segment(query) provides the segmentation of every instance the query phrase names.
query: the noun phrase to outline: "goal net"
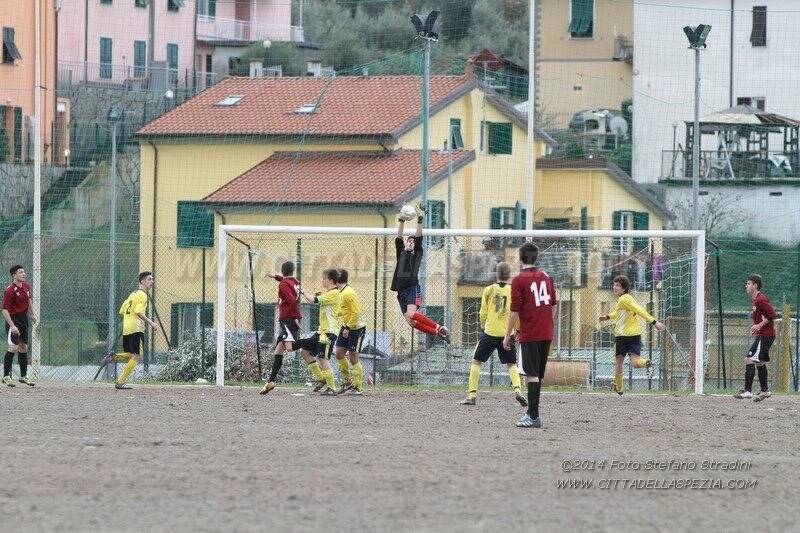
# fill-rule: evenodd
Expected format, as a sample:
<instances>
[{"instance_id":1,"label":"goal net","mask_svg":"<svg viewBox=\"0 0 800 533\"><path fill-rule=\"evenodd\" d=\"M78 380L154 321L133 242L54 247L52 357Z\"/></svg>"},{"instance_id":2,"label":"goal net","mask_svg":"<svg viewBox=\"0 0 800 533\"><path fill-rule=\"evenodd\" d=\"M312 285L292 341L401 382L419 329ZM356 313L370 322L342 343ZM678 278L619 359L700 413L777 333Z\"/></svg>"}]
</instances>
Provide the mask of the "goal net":
<instances>
[{"instance_id":1,"label":"goal net","mask_svg":"<svg viewBox=\"0 0 800 533\"><path fill-rule=\"evenodd\" d=\"M612 310L617 300L612 288L614 277L624 275L631 281L631 293L637 302L668 327L663 333L642 321L642 356L651 360L653 369L633 368L626 357L623 374L625 390L703 391L705 373L705 254L703 232L686 231L518 230L425 229L423 265L420 275L424 314L450 329L451 343L416 332L408 325L390 285L395 264L394 228L365 228L220 225L219 232L216 326L216 383L265 377L271 367L278 323L277 282L268 276L279 272L282 262L293 261L302 287L311 294L321 289L324 269L346 268L350 284L358 293L367 327L361 356L368 382L437 385L466 384L473 353L482 330L480 317L481 295L485 287L494 283L497 263L510 262L513 277L519 270L518 246L528 238L540 247L539 266L553 278L557 291L555 332L545 378L546 385L583 389L610 388L615 376L614 323L598 320ZM481 369L481 385L509 385L507 369L494 355ZM299 355L286 357L278 380L300 382L311 380ZM306 336L318 328L318 308L303 302L301 335Z\"/></svg>"}]
</instances>

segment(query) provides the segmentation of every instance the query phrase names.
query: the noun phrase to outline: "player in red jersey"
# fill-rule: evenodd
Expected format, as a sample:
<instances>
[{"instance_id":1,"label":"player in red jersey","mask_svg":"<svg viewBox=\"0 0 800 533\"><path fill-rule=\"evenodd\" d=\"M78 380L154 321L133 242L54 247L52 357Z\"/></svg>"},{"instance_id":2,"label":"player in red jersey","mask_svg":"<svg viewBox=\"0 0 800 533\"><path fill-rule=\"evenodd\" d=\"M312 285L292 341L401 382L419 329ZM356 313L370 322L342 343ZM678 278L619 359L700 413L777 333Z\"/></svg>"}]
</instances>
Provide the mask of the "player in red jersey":
<instances>
[{"instance_id":1,"label":"player in red jersey","mask_svg":"<svg viewBox=\"0 0 800 533\"><path fill-rule=\"evenodd\" d=\"M28 364L27 351L30 334L29 317L35 328L37 323L37 317L31 315L31 287L26 281L26 273L23 266L15 265L10 268L12 282L5 290L3 299L2 310L3 317L6 323L8 350L5 355L3 369L3 383L11 387L15 385L11 377L14 354L17 353L20 370L20 377L19 382L33 387L34 382L27 377L27 370Z\"/></svg>"},{"instance_id":2,"label":"player in red jersey","mask_svg":"<svg viewBox=\"0 0 800 533\"><path fill-rule=\"evenodd\" d=\"M551 278L542 270L535 267L538 257L538 247L532 242L525 242L519 249L519 257L522 267L520 272L511 282L511 311L509 315L503 345L506 350L511 350L511 335L519 321L518 337L521 347L522 370L526 376L528 404L527 413L516 423L517 427L534 428L542 428L542 422L539 412L539 403L541 388L553 335L556 306L556 292Z\"/></svg>"},{"instance_id":3,"label":"player in red jersey","mask_svg":"<svg viewBox=\"0 0 800 533\"><path fill-rule=\"evenodd\" d=\"M777 316L774 307L761 291L762 285L762 279L759 275L753 274L746 279L745 290L752 300L753 304L751 317L753 324L751 331L754 341L746 358L745 377L745 385L734 397L741 399L753 398L757 403L771 396L768 387L768 375L766 363L770 360L769 353L770 348L774 342L776 336L774 322ZM757 369L761 391L754 396L752 392L752 386L756 372Z\"/></svg>"},{"instance_id":4,"label":"player in red jersey","mask_svg":"<svg viewBox=\"0 0 800 533\"><path fill-rule=\"evenodd\" d=\"M268 393L275 388L277 376L283 362L284 353L293 351L293 343L299 339L300 322L302 318L299 301L300 295L300 284L294 276L295 268L294 263L287 261L281 265L281 275L271 276L279 282L278 291L279 313L279 331L275 348L273 364L269 379L259 393L263 395Z\"/></svg>"}]
</instances>

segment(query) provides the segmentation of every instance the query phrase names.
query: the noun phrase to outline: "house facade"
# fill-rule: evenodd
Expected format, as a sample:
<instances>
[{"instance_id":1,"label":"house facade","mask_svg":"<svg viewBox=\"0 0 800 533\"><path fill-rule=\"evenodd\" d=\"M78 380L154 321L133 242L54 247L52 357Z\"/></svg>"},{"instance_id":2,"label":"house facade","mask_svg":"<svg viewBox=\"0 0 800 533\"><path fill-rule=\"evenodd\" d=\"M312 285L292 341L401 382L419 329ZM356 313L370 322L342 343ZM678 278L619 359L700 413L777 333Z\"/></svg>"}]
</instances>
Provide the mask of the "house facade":
<instances>
[{"instance_id":1,"label":"house facade","mask_svg":"<svg viewBox=\"0 0 800 533\"><path fill-rule=\"evenodd\" d=\"M539 0L536 4L537 27L536 50L536 96L538 113L548 122L547 128L565 128L575 112L584 110L599 109L619 110L622 101L632 96L633 26L633 0Z\"/></svg>"},{"instance_id":2,"label":"house facade","mask_svg":"<svg viewBox=\"0 0 800 533\"><path fill-rule=\"evenodd\" d=\"M158 308L172 310L169 325L178 344L184 331L214 323L209 309L216 293L216 228L218 224L395 227L397 210L402 203L419 201L422 140L420 78L411 76L308 78L228 78L139 130L142 198L140 213L140 266L153 271L158 280L153 297ZM537 210L530 215L521 206L526 196L527 124L504 100L472 79L469 71L465 76L433 76L431 82L429 211L431 227L498 229L523 226L528 215L537 226L567 224L576 227L613 227L634 218L649 228L662 228L669 214L661 204L626 176L605 163L545 159L554 141L539 131L533 145L540 162L536 180ZM395 262L393 238L241 235L228 246L229 304L225 327L232 331L252 330L251 291L255 291L259 329L273 337L276 286L263 280L287 259L301 262L302 283L317 287L324 267L337 266L351 270L351 283L363 296L370 331L379 332L387 349L402 351L410 346L408 332L388 285ZM499 260L516 261L514 240L460 239L449 244L432 238L428 243L427 305L430 315L452 322L454 338L467 351L478 334L476 303L484 286L492 281L493 266ZM602 262L586 264L569 296L574 315L593 324L604 300L600 299ZM255 283L249 286L251 259ZM576 342L582 333L574 328Z\"/></svg>"}]
</instances>

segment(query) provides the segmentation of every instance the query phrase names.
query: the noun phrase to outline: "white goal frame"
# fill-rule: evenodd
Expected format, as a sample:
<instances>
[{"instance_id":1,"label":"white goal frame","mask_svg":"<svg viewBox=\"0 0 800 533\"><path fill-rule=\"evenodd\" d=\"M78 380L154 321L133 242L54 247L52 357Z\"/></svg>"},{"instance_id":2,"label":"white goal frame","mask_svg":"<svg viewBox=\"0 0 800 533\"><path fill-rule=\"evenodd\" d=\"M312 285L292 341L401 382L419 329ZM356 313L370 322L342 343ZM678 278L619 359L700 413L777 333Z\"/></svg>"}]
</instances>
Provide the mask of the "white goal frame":
<instances>
[{"instance_id":1,"label":"white goal frame","mask_svg":"<svg viewBox=\"0 0 800 533\"><path fill-rule=\"evenodd\" d=\"M567 238L691 238L695 258L694 302L695 344L695 394L703 394L704 387L705 335L705 231L689 230L506 230L466 229L427 229L423 231L423 236L444 237ZM216 323L216 386L224 386L226 297L227 285L227 241L230 233L326 235L396 236L396 228L296 226L224 225L218 226L217 294ZM405 230L405 235L413 235L416 230L412 227Z\"/></svg>"}]
</instances>

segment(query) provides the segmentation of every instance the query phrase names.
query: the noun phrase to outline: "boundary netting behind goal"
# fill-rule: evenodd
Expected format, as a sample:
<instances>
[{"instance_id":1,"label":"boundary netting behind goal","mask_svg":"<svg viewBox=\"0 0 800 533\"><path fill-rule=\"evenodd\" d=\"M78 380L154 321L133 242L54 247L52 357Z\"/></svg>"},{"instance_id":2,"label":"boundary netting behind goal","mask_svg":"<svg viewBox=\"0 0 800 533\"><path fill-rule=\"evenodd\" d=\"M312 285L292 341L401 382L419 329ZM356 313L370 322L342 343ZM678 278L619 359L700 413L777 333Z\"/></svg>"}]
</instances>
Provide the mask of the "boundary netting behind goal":
<instances>
[{"instance_id":1,"label":"boundary netting behind goal","mask_svg":"<svg viewBox=\"0 0 800 533\"><path fill-rule=\"evenodd\" d=\"M453 339L450 345L414 332L406 323L389 285L395 265L394 228L367 228L220 225L219 230L216 323L216 385L248 378L261 379L269 369L277 327L277 283L268 276L279 272L283 261L294 261L301 285L312 293L320 288L324 268L348 269L351 286L359 293L367 329L362 351L366 373L371 381L417 384L464 384L481 327L479 312L483 288L493 283L496 264L504 260L512 265L512 276L518 272L517 247L528 238L540 245L539 264L554 280L558 295L554 337L546 384L581 388L610 387L614 377L613 324L598 322L598 316L607 314L617 300L610 287L615 276L623 274L630 278L633 297L669 328L661 333L642 323L642 355L654 362L651 375L624 362L625 389L703 392L706 363L705 348L706 330L705 259L704 233L696 231L526 230L425 230L425 266L421 280L426 314L449 328ZM487 384L506 384L505 366L494 359L483 366L481 381ZM298 357L289 358L280 380L304 381L305 370ZM316 306L303 304L302 335L317 329Z\"/></svg>"}]
</instances>

